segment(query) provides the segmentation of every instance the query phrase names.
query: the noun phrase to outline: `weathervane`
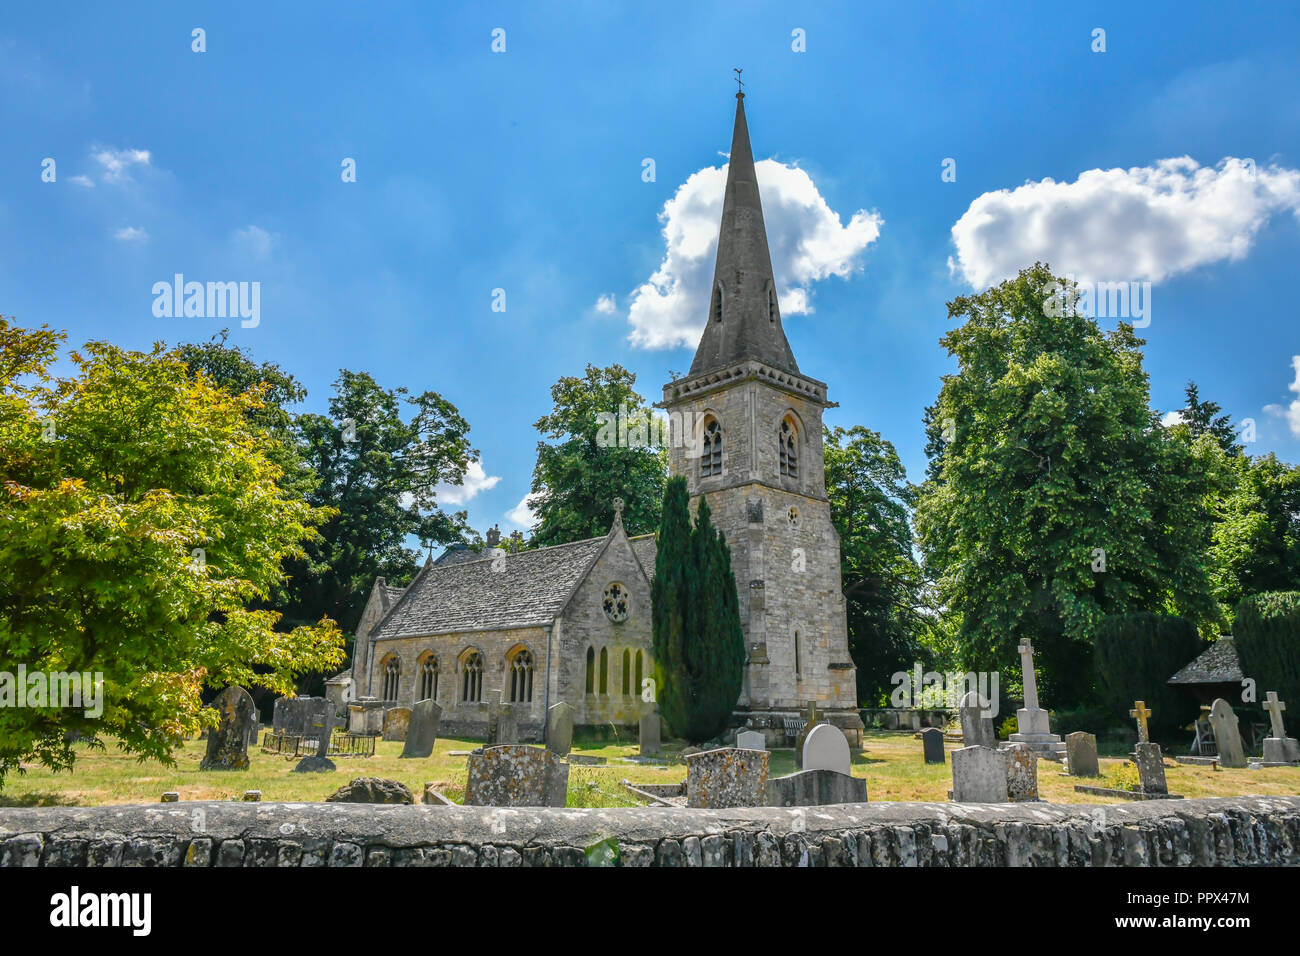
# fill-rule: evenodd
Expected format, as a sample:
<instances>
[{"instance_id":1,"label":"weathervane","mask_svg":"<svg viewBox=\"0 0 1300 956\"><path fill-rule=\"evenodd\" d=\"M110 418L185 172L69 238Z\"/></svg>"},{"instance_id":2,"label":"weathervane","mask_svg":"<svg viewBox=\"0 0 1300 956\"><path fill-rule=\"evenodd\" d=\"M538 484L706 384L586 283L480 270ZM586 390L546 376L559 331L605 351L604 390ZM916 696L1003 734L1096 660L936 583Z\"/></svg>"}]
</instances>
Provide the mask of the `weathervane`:
<instances>
[{"instance_id":1,"label":"weathervane","mask_svg":"<svg viewBox=\"0 0 1300 956\"><path fill-rule=\"evenodd\" d=\"M743 84L741 79L742 69L740 68L733 68L733 72L737 73L738 95L743 95Z\"/></svg>"}]
</instances>

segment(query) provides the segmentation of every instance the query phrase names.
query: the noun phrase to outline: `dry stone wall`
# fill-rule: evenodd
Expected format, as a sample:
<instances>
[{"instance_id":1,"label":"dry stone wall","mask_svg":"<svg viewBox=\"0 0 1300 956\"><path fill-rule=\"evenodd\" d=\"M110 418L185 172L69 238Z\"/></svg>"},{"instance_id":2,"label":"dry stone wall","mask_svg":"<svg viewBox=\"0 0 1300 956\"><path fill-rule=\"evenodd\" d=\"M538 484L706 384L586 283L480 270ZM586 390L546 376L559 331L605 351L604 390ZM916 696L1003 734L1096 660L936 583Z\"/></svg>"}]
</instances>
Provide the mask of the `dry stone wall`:
<instances>
[{"instance_id":1,"label":"dry stone wall","mask_svg":"<svg viewBox=\"0 0 1300 956\"><path fill-rule=\"evenodd\" d=\"M1253 797L1150 802L1120 806L998 805L887 803L796 809L687 810L678 808L554 809L207 802L85 808L0 809L0 866L577 866L595 864L630 866L1107 866L1300 865L1300 797Z\"/></svg>"}]
</instances>

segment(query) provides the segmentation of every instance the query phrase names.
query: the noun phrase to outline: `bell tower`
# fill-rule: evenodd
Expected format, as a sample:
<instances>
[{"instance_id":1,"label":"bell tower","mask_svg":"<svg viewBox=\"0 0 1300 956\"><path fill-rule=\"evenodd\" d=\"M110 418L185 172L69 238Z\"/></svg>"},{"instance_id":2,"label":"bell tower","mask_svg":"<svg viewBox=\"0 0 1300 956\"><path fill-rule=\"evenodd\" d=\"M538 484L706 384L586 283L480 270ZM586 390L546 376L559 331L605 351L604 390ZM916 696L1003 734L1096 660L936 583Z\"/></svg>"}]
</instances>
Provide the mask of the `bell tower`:
<instances>
[{"instance_id":1,"label":"bell tower","mask_svg":"<svg viewBox=\"0 0 1300 956\"><path fill-rule=\"evenodd\" d=\"M714 274L705 326L688 376L664 386L662 404L682 441L670 442L670 473L686 477L693 505L704 496L731 549L747 652L745 682L736 712L751 727L776 729L811 700L858 745L862 726L856 702L856 672L848 651L845 606L841 588L840 544L826 495L821 418L829 403L826 384L801 373L784 334L741 91L738 95Z\"/></svg>"}]
</instances>

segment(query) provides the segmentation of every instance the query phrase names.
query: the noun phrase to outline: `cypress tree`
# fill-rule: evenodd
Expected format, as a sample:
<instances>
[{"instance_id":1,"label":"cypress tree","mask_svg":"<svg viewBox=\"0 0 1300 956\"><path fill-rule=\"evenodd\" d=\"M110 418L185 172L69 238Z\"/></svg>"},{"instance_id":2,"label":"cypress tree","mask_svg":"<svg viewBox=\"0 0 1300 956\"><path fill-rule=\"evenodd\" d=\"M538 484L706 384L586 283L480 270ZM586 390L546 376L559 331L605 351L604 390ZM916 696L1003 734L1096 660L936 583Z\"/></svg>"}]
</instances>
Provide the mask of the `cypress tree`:
<instances>
[{"instance_id":1,"label":"cypress tree","mask_svg":"<svg viewBox=\"0 0 1300 956\"><path fill-rule=\"evenodd\" d=\"M692 741L704 741L724 729L741 692L745 652L735 583L725 536L712 525L707 501L700 501L693 530L690 526L685 480L679 477L669 480L657 540L656 574L652 586L652 615L660 713L674 732Z\"/></svg>"}]
</instances>

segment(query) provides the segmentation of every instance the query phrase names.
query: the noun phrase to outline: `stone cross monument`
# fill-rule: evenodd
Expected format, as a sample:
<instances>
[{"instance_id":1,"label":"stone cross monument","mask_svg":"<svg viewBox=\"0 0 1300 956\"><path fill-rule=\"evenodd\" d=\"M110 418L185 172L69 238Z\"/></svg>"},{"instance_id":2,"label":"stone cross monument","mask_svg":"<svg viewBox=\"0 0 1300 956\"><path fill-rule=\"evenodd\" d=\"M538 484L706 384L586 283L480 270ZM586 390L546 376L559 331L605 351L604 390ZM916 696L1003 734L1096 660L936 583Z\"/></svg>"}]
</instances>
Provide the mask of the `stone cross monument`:
<instances>
[{"instance_id":1,"label":"stone cross monument","mask_svg":"<svg viewBox=\"0 0 1300 956\"><path fill-rule=\"evenodd\" d=\"M1065 744L1059 736L1050 732L1050 720L1048 712L1039 706L1031 642L1026 638L1021 641L1019 649L1022 665L1022 678L1025 706L1017 711L1018 732L1010 735L1009 744L1026 743L1036 755L1060 760L1065 754Z\"/></svg>"},{"instance_id":2,"label":"stone cross monument","mask_svg":"<svg viewBox=\"0 0 1300 956\"><path fill-rule=\"evenodd\" d=\"M1300 761L1300 746L1295 738L1286 736L1282 713L1286 708L1285 703L1278 699L1277 691L1268 691L1267 702L1262 705L1270 714L1272 734L1263 741L1263 755L1265 762L1290 763Z\"/></svg>"},{"instance_id":3,"label":"stone cross monument","mask_svg":"<svg viewBox=\"0 0 1300 956\"><path fill-rule=\"evenodd\" d=\"M1138 731L1138 743L1144 743L1149 742L1148 719L1152 712L1149 708L1146 707L1144 701L1139 700L1135 702L1134 709L1130 709L1130 716L1136 719Z\"/></svg>"}]
</instances>

